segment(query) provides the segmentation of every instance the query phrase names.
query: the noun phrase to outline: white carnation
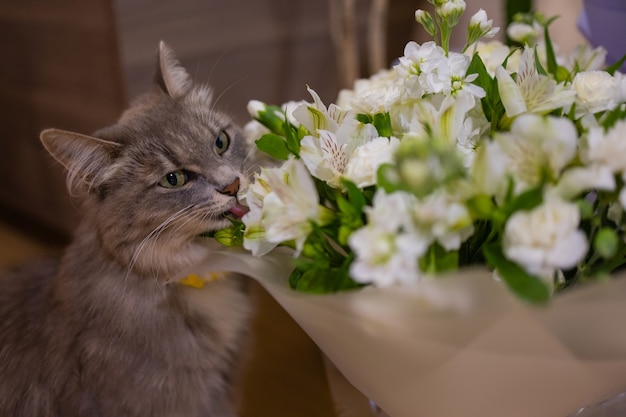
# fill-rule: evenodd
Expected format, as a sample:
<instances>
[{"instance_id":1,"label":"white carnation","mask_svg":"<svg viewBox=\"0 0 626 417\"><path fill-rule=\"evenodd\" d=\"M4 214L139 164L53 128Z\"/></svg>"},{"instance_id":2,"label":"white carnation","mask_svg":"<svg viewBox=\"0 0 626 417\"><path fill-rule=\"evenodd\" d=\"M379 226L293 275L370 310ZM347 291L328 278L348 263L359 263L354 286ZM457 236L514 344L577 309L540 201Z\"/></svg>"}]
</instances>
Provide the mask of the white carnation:
<instances>
[{"instance_id":1,"label":"white carnation","mask_svg":"<svg viewBox=\"0 0 626 417\"><path fill-rule=\"evenodd\" d=\"M509 219L505 227L503 242L504 255L519 264L529 273L551 280L557 270L564 270L572 268L582 261L588 250L588 243L585 234L579 229L580 215L578 207L555 196L548 196L541 205L530 211L520 211L513 214Z\"/></svg>"},{"instance_id":2,"label":"white carnation","mask_svg":"<svg viewBox=\"0 0 626 417\"><path fill-rule=\"evenodd\" d=\"M621 80L604 71L584 71L577 74L572 83L573 90L577 93L578 105L579 109L593 113L613 109L624 100L621 85Z\"/></svg>"},{"instance_id":3,"label":"white carnation","mask_svg":"<svg viewBox=\"0 0 626 417\"><path fill-rule=\"evenodd\" d=\"M392 138L379 137L363 145L356 148L346 166L344 173L344 177L354 183L361 188L376 184L378 168L383 164L393 162L393 156L400 142L397 138L391 137Z\"/></svg>"}]
</instances>

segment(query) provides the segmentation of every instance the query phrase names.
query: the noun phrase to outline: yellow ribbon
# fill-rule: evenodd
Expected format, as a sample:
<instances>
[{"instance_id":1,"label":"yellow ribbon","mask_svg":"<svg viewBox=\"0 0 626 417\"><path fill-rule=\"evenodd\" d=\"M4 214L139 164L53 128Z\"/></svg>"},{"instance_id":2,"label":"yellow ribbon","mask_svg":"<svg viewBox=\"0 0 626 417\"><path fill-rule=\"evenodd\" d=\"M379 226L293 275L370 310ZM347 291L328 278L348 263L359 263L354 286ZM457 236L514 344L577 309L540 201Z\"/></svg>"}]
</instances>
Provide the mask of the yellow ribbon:
<instances>
[{"instance_id":1,"label":"yellow ribbon","mask_svg":"<svg viewBox=\"0 0 626 417\"><path fill-rule=\"evenodd\" d=\"M180 284L188 286L199 289L204 287L206 283L215 281L219 279L224 278L226 274L222 272L211 272L208 274L203 276L196 274L191 274L177 282L181 283Z\"/></svg>"}]
</instances>

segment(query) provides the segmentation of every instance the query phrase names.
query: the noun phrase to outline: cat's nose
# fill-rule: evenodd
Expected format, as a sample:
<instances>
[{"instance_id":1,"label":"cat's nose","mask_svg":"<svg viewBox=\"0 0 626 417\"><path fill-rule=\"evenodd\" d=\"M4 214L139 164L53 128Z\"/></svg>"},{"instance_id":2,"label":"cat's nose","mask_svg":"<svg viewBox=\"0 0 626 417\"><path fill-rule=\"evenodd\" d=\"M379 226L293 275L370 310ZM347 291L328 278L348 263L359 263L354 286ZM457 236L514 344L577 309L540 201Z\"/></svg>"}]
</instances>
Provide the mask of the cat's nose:
<instances>
[{"instance_id":1,"label":"cat's nose","mask_svg":"<svg viewBox=\"0 0 626 417\"><path fill-rule=\"evenodd\" d=\"M226 195L232 196L236 196L238 191L239 191L240 182L239 178L236 178L232 183L228 185L223 188L218 190L219 193Z\"/></svg>"}]
</instances>

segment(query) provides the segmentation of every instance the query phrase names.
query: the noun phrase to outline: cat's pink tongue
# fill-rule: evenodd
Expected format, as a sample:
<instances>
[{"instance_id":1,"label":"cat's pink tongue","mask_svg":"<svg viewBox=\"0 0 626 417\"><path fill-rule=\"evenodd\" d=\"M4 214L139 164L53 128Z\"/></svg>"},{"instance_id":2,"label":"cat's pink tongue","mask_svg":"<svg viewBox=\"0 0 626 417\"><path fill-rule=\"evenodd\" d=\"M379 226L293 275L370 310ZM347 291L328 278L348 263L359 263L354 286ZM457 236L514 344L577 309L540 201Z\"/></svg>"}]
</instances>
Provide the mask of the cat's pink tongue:
<instances>
[{"instance_id":1,"label":"cat's pink tongue","mask_svg":"<svg viewBox=\"0 0 626 417\"><path fill-rule=\"evenodd\" d=\"M232 207L230 208L230 212L234 214L236 216L240 218L244 216L245 214L249 212L249 208L238 203L237 203Z\"/></svg>"}]
</instances>

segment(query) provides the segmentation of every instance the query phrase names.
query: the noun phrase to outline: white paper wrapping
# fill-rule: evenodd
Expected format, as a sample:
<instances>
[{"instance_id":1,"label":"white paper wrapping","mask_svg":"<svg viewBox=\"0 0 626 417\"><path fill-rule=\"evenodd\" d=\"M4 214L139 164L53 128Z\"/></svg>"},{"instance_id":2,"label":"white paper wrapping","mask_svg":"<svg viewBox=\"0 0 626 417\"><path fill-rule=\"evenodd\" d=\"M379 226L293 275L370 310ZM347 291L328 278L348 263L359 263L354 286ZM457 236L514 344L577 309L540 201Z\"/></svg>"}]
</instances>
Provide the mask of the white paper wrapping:
<instances>
[{"instance_id":1,"label":"white paper wrapping","mask_svg":"<svg viewBox=\"0 0 626 417\"><path fill-rule=\"evenodd\" d=\"M261 283L298 323L351 383L392 417L564 417L578 409L626 390L626 279L617 279L560 294L547 306L533 307L517 300L485 270L464 270L449 276L424 281L413 287L372 288L327 295L310 295L289 290L287 280L292 267L290 254L283 252L257 258L238 250L223 247L207 239L207 255L203 263L194 267L193 272L230 271L249 275Z\"/></svg>"}]
</instances>

